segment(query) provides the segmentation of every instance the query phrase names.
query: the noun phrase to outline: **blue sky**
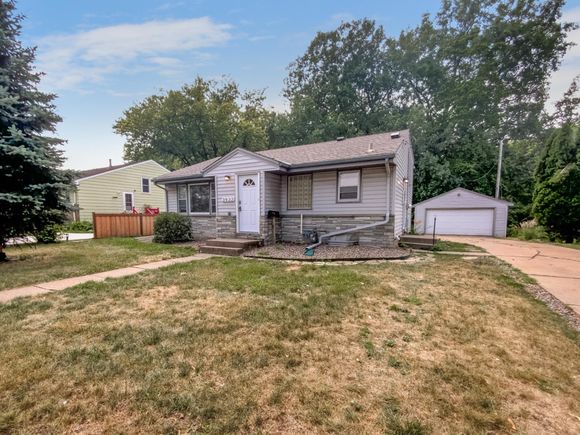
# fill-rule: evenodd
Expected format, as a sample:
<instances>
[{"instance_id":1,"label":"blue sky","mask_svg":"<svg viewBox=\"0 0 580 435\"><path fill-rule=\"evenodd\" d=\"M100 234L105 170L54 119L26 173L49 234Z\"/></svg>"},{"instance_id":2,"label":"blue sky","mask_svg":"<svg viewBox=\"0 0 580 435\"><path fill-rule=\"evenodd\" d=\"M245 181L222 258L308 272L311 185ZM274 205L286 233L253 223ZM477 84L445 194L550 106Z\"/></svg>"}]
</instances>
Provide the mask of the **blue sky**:
<instances>
[{"instance_id":1,"label":"blue sky","mask_svg":"<svg viewBox=\"0 0 580 435\"><path fill-rule=\"evenodd\" d=\"M396 36L401 30L415 26L424 12L436 13L440 2L432 0L381 1L301 0L286 1L126 0L109 1L21 0L17 2L18 11L26 16L23 26L22 37L25 44L37 46L37 67L46 73L41 88L58 94L57 111L64 118L58 129L59 136L65 139L66 167L84 169L106 165L110 157L114 163L122 163L123 138L113 133L112 126L126 108L161 89L177 88L199 75L205 78L218 78L224 75L238 82L243 89L266 89L267 104L281 111L285 106L281 93L288 64L304 52L317 31L334 29L341 21L365 17L374 19L385 27L386 33ZM561 95L575 74L580 73L580 50L577 46L568 56L561 71L555 75L552 90L554 96ZM568 1L565 10L567 20L580 22L580 0ZM570 37L580 44L580 30Z\"/></svg>"}]
</instances>

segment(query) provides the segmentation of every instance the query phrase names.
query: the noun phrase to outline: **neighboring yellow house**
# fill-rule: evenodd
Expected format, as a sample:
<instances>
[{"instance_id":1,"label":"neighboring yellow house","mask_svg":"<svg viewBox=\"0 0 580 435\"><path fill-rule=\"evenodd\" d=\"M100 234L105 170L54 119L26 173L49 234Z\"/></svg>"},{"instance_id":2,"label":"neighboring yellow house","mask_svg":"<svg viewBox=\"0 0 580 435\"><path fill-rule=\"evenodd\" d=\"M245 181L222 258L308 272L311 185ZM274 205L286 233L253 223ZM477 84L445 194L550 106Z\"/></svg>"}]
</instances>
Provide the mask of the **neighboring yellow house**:
<instances>
[{"instance_id":1,"label":"neighboring yellow house","mask_svg":"<svg viewBox=\"0 0 580 435\"><path fill-rule=\"evenodd\" d=\"M75 180L76 189L73 193L72 202L75 206L74 219L92 221L92 213L132 213L133 207L140 212L144 212L145 207L158 208L162 211L166 211L166 194L164 189L155 185L153 179L170 171L153 160L112 166L110 161L109 166L105 167L82 171L79 178Z\"/></svg>"}]
</instances>

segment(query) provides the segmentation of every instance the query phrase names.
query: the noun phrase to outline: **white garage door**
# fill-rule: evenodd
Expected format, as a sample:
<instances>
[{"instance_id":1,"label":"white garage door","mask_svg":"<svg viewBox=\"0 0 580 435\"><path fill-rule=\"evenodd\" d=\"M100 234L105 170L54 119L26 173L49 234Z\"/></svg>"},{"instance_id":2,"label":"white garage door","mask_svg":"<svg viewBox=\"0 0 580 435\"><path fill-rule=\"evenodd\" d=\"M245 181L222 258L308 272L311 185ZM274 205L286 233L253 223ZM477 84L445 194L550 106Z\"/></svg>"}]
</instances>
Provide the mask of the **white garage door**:
<instances>
[{"instance_id":1,"label":"white garage door","mask_svg":"<svg viewBox=\"0 0 580 435\"><path fill-rule=\"evenodd\" d=\"M433 223L436 216L436 234L447 235L484 235L489 236L493 235L493 220L494 218L493 209L442 209L438 210L427 210L426 215L426 234L432 234L433 230Z\"/></svg>"}]
</instances>

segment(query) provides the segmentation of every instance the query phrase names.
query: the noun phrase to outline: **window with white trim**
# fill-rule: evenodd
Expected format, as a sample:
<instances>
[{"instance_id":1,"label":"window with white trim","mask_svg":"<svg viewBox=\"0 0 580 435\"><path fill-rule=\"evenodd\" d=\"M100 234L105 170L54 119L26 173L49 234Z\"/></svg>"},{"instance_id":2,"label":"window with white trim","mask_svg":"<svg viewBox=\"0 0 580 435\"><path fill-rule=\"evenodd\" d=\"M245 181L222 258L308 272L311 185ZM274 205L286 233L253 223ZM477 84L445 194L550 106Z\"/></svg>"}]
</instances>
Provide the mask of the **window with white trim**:
<instances>
[{"instance_id":1,"label":"window with white trim","mask_svg":"<svg viewBox=\"0 0 580 435\"><path fill-rule=\"evenodd\" d=\"M151 179L142 177L142 192L145 193L150 193L150 180Z\"/></svg>"},{"instance_id":2,"label":"window with white trim","mask_svg":"<svg viewBox=\"0 0 580 435\"><path fill-rule=\"evenodd\" d=\"M303 174L301 175L296 175L288 176L288 200L287 207L289 210L306 209L312 209L312 174Z\"/></svg>"},{"instance_id":3,"label":"window with white trim","mask_svg":"<svg viewBox=\"0 0 580 435\"><path fill-rule=\"evenodd\" d=\"M342 171L338 172L337 193L337 198L338 202L358 202L360 199L360 182L361 178L360 170L356 170L354 171Z\"/></svg>"},{"instance_id":4,"label":"window with white trim","mask_svg":"<svg viewBox=\"0 0 580 435\"><path fill-rule=\"evenodd\" d=\"M197 184L189 184L189 209L190 213L214 213L216 209L215 200L215 187L214 183L201 183Z\"/></svg>"},{"instance_id":5,"label":"window with white trim","mask_svg":"<svg viewBox=\"0 0 580 435\"><path fill-rule=\"evenodd\" d=\"M129 192L124 192L123 195L123 202L124 210L128 212L132 211L134 206L134 202L133 193Z\"/></svg>"},{"instance_id":6,"label":"window with white trim","mask_svg":"<svg viewBox=\"0 0 580 435\"><path fill-rule=\"evenodd\" d=\"M178 212L181 213L187 213L187 185L178 185L177 188L177 200Z\"/></svg>"}]
</instances>

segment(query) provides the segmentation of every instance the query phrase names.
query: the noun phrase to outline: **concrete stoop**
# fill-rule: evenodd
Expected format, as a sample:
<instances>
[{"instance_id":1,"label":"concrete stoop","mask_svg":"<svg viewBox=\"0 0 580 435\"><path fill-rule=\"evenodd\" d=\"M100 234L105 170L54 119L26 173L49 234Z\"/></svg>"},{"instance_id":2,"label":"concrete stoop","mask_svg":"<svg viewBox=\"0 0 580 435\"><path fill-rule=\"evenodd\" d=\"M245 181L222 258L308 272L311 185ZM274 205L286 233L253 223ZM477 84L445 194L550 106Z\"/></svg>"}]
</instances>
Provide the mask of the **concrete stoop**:
<instances>
[{"instance_id":1,"label":"concrete stoop","mask_svg":"<svg viewBox=\"0 0 580 435\"><path fill-rule=\"evenodd\" d=\"M260 245L261 241L253 239L218 239L207 240L200 248L200 252L210 254L229 256L239 256L246 250Z\"/></svg>"}]
</instances>

